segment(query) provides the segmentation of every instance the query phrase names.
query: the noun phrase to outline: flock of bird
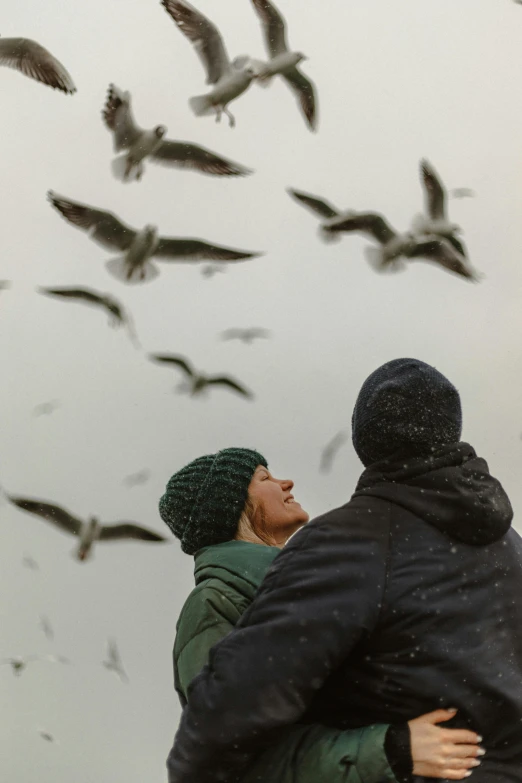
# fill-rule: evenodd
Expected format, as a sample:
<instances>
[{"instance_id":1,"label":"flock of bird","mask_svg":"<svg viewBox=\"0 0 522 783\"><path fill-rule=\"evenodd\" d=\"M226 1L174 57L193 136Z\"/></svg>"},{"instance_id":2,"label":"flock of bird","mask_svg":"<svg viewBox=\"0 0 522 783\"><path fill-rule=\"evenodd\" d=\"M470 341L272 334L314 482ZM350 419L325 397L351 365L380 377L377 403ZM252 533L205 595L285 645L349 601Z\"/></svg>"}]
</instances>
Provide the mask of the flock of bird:
<instances>
[{"instance_id":1,"label":"flock of bird","mask_svg":"<svg viewBox=\"0 0 522 783\"><path fill-rule=\"evenodd\" d=\"M228 107L255 84L267 88L275 77L282 78L293 94L309 131L318 130L318 104L316 87L300 68L306 55L289 47L286 21L271 0L250 0L262 30L268 59L242 54L230 59L222 35L214 23L185 0L161 0L161 4L182 34L190 42L203 65L209 92L189 98L188 104L196 116L214 115L218 123L225 114L232 128L236 121ZM426 208L414 218L409 230L397 232L382 214L372 211L339 210L323 198L290 188L288 194L320 219L319 236L328 243L346 233L361 233L374 242L364 252L375 271L399 270L407 260L426 259L471 282L481 278L471 263L459 228L448 216L446 189L431 163L422 159L420 166ZM201 272L207 279L225 270L227 264L251 260L261 255L260 251L239 249L192 237L172 237L159 233L157 226L131 227L110 210L85 204L49 190L49 204L72 226L115 256L105 263L108 273L122 284L152 283L160 273L161 263L205 263ZM147 162L218 177L244 177L254 174L249 168L203 146L184 140L168 139L165 124L142 128L134 118L131 93L110 83L101 117L112 138L115 157L110 165L115 178L123 183L140 182ZM39 517L77 540L74 556L84 563L99 543L128 540L152 543L166 542L166 537L128 520L105 525L95 516L83 520L55 503L3 492L8 501L20 511ZM72 96L77 89L68 71L55 56L37 42L23 38L0 38L0 64L16 69L27 77ZM180 354L149 353L149 361L177 370L183 377L178 389L195 396L211 388L222 388L251 400L254 396L244 383L227 374L209 375ZM39 287L38 293L52 299L86 304L106 312L111 326L125 327L136 348L141 348L131 315L117 297L80 285L61 287ZM247 345L270 336L270 332L262 327L230 328L221 334L222 340L238 340ZM328 472L339 449L349 438L342 430L324 447L319 470ZM15 675L20 675L31 662L39 660L68 663L62 656L9 657L0 662L10 666ZM127 678L116 643L110 639L105 667L117 673L124 682ZM127 488L146 483L151 473L145 469L123 479ZM61 404L56 399L37 406L33 415L50 414ZM468 188L456 188L449 192L453 198L468 198L476 195ZM42 620L42 629L49 640L54 636L50 622ZM34 570L38 568L37 562L27 555L23 563ZM10 287L10 281L0 280L0 293ZM51 742L54 737L43 730L41 736Z\"/></svg>"}]
</instances>

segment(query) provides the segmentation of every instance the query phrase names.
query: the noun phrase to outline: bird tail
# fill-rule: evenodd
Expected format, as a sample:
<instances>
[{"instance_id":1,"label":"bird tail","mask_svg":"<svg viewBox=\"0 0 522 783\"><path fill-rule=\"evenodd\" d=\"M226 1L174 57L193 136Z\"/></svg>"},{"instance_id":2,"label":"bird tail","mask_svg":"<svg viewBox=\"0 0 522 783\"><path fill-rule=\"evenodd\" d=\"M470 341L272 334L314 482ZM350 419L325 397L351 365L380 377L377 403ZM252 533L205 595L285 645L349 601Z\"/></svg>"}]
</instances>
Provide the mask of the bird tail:
<instances>
[{"instance_id":1,"label":"bird tail","mask_svg":"<svg viewBox=\"0 0 522 783\"><path fill-rule=\"evenodd\" d=\"M333 244L340 241L341 237L340 232L336 232L332 231L328 225L323 224L319 228L319 235L324 242L328 244Z\"/></svg>"},{"instance_id":2,"label":"bird tail","mask_svg":"<svg viewBox=\"0 0 522 783\"><path fill-rule=\"evenodd\" d=\"M214 111L211 97L208 95L200 95L189 98L189 104L192 110L196 116L205 116L210 114Z\"/></svg>"},{"instance_id":3,"label":"bird tail","mask_svg":"<svg viewBox=\"0 0 522 783\"><path fill-rule=\"evenodd\" d=\"M386 268L386 264L383 252L381 247L372 246L368 246L364 248L364 254L366 259L370 265L375 271L379 272L383 272Z\"/></svg>"},{"instance_id":4,"label":"bird tail","mask_svg":"<svg viewBox=\"0 0 522 783\"><path fill-rule=\"evenodd\" d=\"M158 277L159 271L156 266L149 262L134 268L129 264L125 256L121 256L108 260L105 265L109 273L121 282L129 284L135 284L148 282Z\"/></svg>"},{"instance_id":5,"label":"bird tail","mask_svg":"<svg viewBox=\"0 0 522 783\"><path fill-rule=\"evenodd\" d=\"M118 156L112 160L111 165L112 173L117 180L121 182L129 182L138 179L138 166L132 166L128 174L127 173L127 154L123 154Z\"/></svg>"},{"instance_id":6,"label":"bird tail","mask_svg":"<svg viewBox=\"0 0 522 783\"><path fill-rule=\"evenodd\" d=\"M369 246L364 248L365 257L370 265L376 272L381 273L390 271L395 272L403 270L405 266L403 261L399 258L390 259L385 256L382 246Z\"/></svg>"}]
</instances>

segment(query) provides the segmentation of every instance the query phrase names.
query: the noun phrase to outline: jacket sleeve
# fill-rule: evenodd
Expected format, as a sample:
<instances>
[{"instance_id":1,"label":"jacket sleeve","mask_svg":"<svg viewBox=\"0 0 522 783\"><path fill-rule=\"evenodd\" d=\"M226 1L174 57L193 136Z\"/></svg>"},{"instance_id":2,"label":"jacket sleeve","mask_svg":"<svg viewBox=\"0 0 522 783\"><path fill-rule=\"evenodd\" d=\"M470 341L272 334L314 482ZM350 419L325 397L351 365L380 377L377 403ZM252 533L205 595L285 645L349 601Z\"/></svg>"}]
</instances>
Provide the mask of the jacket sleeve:
<instances>
[{"instance_id":1,"label":"jacket sleeve","mask_svg":"<svg viewBox=\"0 0 522 783\"><path fill-rule=\"evenodd\" d=\"M185 644L179 650L175 644L175 678L176 688L186 700L188 685L203 668L208 661L210 649L233 629L241 616L241 612L229 598L221 591L215 587L204 587L192 596L190 601L180 619L180 625L190 621L192 617L196 615L198 621L196 634L189 636Z\"/></svg>"},{"instance_id":2,"label":"jacket sleeve","mask_svg":"<svg viewBox=\"0 0 522 783\"><path fill-rule=\"evenodd\" d=\"M253 757L280 739L282 729L298 722L329 675L348 657L354 646L373 630L377 622L384 592L388 543L388 519L377 513L370 517L367 501L347 505L311 523L296 535L275 560L255 599L234 631L211 650L209 664L191 683L177 736L167 762L170 783L208 783L237 781Z\"/></svg>"}]
</instances>

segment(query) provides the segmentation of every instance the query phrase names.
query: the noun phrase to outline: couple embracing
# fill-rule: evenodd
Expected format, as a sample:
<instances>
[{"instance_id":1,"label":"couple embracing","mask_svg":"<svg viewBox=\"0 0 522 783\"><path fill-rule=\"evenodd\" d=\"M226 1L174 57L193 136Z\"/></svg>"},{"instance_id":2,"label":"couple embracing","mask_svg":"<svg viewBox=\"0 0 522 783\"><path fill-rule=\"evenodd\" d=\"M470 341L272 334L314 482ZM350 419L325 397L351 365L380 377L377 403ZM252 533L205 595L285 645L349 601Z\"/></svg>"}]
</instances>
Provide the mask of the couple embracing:
<instances>
[{"instance_id":1,"label":"couple embracing","mask_svg":"<svg viewBox=\"0 0 522 783\"><path fill-rule=\"evenodd\" d=\"M293 481L275 478L264 456L250 449L232 448L198 458L173 475L160 502L160 515L180 541L183 551L195 557L195 586L181 611L174 648L175 685L184 711L167 763L169 783L402 783L433 778L456 781L471 776L476 783L522 783L522 541L511 526L513 512L505 491L470 445L461 441L462 416L459 393L435 368L414 359L396 359L378 368L363 384L352 416L352 443L365 468L348 503L311 521L293 495Z\"/></svg>"}]
</instances>

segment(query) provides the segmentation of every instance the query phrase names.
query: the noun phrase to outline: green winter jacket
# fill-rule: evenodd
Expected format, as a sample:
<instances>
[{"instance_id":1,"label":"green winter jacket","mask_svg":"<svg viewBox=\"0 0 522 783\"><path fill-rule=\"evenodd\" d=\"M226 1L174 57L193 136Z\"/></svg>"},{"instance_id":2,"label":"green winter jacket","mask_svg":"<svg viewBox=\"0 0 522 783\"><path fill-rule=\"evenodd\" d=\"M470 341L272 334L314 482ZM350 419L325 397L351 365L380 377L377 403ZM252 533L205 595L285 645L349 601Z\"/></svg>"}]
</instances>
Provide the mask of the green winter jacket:
<instances>
[{"instance_id":1,"label":"green winter jacket","mask_svg":"<svg viewBox=\"0 0 522 783\"><path fill-rule=\"evenodd\" d=\"M279 549L241 541L232 541L203 548L195 555L195 576L196 586L187 599L179 617L173 655L175 687L183 706L187 701L187 690L191 681L208 661L210 648L217 643L233 628L252 601L257 590ZM389 725L378 725L347 731L341 731L319 725L298 724L284 729L277 744L264 752L256 759L242 778L241 783L350 783L396 783L396 779L388 763L383 742Z\"/></svg>"}]
</instances>

